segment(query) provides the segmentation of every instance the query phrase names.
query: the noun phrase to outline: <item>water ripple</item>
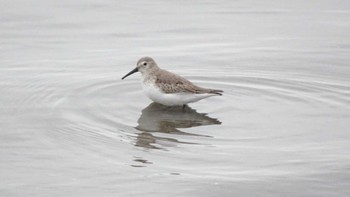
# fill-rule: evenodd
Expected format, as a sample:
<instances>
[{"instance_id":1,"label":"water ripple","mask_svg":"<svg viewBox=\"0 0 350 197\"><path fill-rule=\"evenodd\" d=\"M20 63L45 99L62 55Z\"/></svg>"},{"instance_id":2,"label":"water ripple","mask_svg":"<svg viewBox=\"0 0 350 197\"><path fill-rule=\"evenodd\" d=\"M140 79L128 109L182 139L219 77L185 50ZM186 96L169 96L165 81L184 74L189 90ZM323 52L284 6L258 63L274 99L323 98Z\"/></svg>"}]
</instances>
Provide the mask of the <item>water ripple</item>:
<instances>
[{"instance_id":1,"label":"water ripple","mask_svg":"<svg viewBox=\"0 0 350 197\"><path fill-rule=\"evenodd\" d=\"M79 134L98 138L100 136L108 137L133 144L138 147L162 149L183 144L209 144L204 138L211 137L211 135L198 133L197 129L193 132L187 132L188 128L201 126L222 124L220 120L204 113L198 112L193 108L188 108L185 112L175 108L169 109L153 104L149 105L150 101L142 92L138 79L132 79L120 81L114 79L108 80L101 78L88 83L83 81L66 93L61 101L54 107L64 120L77 124L70 130L85 128L88 132ZM234 110L238 110L240 99L259 99L259 102L284 105L291 105L298 103L311 107L321 105L349 107L349 87L341 84L312 80L301 80L262 75L263 76L231 76L223 77L218 80L214 77L204 76L187 76L199 85L225 90L224 96L201 101L201 111L211 111L217 114L228 115ZM244 139L240 140L253 140L250 138ZM58 129L59 133L64 131ZM27 101L32 102L32 98Z\"/></svg>"}]
</instances>

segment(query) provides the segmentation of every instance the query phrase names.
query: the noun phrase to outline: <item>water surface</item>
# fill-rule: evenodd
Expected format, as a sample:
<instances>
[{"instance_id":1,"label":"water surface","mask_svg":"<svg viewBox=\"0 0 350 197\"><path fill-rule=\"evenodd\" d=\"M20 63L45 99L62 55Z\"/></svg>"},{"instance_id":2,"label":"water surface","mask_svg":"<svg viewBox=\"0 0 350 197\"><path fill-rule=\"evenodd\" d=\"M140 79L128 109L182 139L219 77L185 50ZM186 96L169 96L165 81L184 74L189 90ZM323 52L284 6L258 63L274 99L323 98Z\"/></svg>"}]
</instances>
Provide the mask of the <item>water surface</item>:
<instances>
[{"instance_id":1,"label":"water surface","mask_svg":"<svg viewBox=\"0 0 350 197\"><path fill-rule=\"evenodd\" d=\"M348 196L350 192L350 66L350 4L346 1L263 1L181 1L177 2L151 1L120 2L116 1L3 1L0 14L0 157L0 196ZM175 72L202 86L224 90L224 96L212 97L189 105L186 109L165 107L151 102L141 91L140 74L135 74L122 81L122 76L135 67L136 61L143 56L152 56L162 68Z\"/></svg>"}]
</instances>

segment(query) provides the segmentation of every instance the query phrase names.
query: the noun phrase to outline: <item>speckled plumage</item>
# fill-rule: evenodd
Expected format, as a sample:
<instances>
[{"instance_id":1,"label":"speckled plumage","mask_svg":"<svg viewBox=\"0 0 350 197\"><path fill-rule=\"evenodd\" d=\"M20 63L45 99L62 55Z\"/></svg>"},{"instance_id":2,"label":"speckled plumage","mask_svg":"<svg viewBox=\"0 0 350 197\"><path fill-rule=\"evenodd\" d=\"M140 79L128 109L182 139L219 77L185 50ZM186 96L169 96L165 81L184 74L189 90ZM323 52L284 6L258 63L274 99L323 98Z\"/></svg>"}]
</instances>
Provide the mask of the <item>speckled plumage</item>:
<instances>
[{"instance_id":1,"label":"speckled plumage","mask_svg":"<svg viewBox=\"0 0 350 197\"><path fill-rule=\"evenodd\" d=\"M140 71L143 77L142 82L143 89L147 96L152 100L159 103L166 105L182 105L193 102L212 96L218 95L222 95L222 90L209 89L200 87L194 84L188 80L180 76L165 70L159 68L155 61L149 57L142 57L137 63L137 67L122 78L123 79L135 72Z\"/></svg>"}]
</instances>

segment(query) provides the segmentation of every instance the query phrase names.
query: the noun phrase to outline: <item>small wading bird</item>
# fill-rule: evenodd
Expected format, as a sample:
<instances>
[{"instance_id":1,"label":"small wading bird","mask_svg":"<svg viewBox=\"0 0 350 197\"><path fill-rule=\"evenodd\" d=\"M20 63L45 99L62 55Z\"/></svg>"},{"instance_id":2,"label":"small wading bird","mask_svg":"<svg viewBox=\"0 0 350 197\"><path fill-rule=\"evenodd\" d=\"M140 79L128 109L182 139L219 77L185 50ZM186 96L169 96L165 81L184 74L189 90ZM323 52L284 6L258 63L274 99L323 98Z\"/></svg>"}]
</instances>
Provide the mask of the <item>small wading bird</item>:
<instances>
[{"instance_id":1,"label":"small wading bird","mask_svg":"<svg viewBox=\"0 0 350 197\"><path fill-rule=\"evenodd\" d=\"M168 71L161 69L152 58L148 57L142 57L137 63L137 67L125 75L122 79L123 79L132 74L139 71L142 75L142 83L143 90L148 97L155 102L158 103L169 106L181 106L181 104L184 108L186 104L198 101L205 98L218 95L222 95L223 91L222 90L203 88L195 85L188 80L180 76Z\"/></svg>"}]
</instances>

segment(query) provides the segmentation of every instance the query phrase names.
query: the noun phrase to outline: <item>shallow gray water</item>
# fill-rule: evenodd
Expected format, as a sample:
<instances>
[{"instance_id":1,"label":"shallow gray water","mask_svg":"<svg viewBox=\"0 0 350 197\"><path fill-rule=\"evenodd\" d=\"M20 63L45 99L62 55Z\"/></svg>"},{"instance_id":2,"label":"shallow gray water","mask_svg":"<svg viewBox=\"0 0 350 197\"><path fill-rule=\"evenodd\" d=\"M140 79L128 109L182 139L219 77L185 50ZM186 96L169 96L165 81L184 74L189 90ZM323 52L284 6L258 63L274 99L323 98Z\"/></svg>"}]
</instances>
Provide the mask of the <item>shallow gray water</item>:
<instances>
[{"instance_id":1,"label":"shallow gray water","mask_svg":"<svg viewBox=\"0 0 350 197\"><path fill-rule=\"evenodd\" d=\"M180 1L176 2L152 1L119 2L115 1L8 1L1 2L0 29L0 190L0 196L349 196L350 192L350 33L350 3L346 1ZM209 98L190 105L183 111L178 108L167 108L153 103L141 92L140 74L135 74L122 81L121 77L133 68L139 58L146 55L154 58L161 67L186 77L198 85L225 90L224 96Z\"/></svg>"}]
</instances>

